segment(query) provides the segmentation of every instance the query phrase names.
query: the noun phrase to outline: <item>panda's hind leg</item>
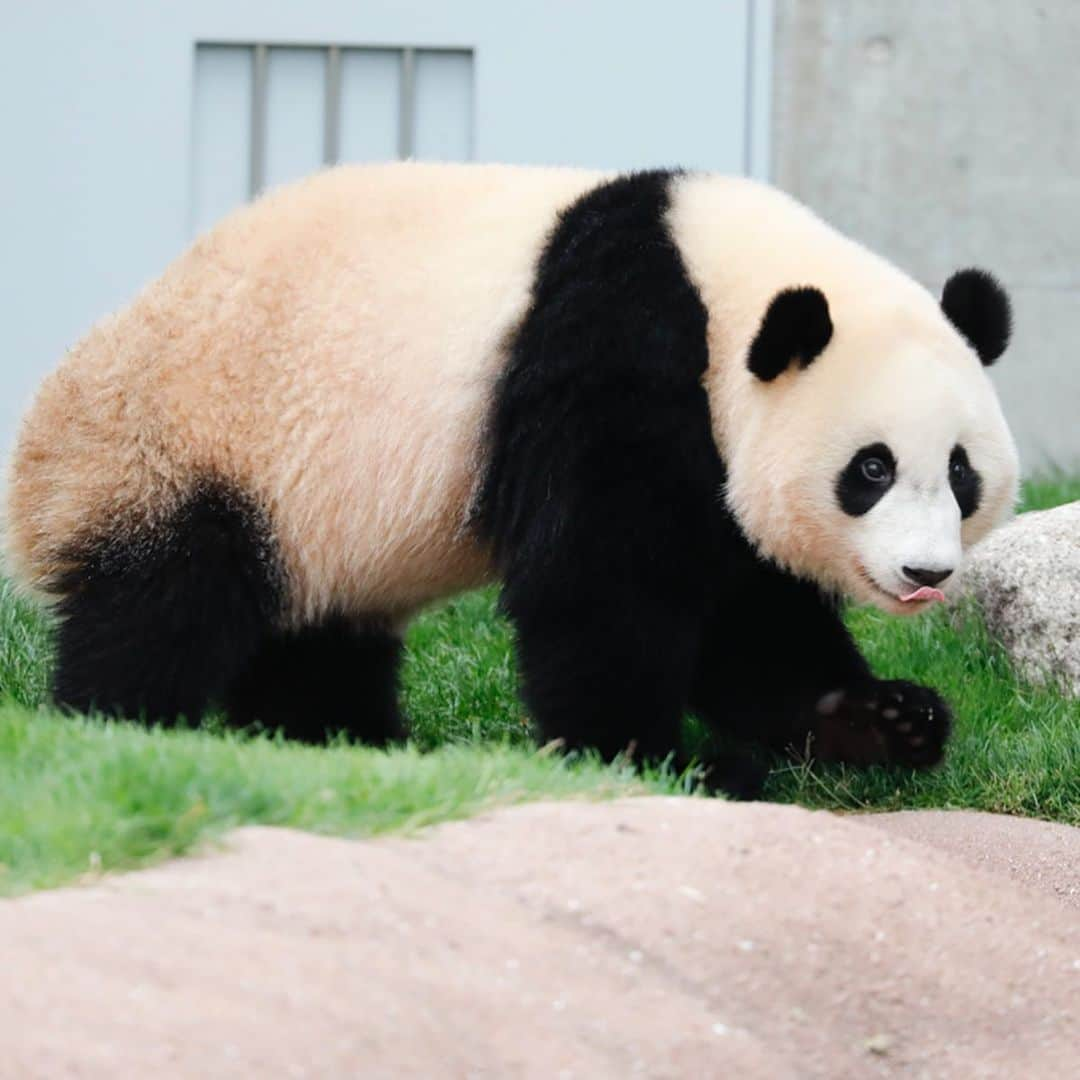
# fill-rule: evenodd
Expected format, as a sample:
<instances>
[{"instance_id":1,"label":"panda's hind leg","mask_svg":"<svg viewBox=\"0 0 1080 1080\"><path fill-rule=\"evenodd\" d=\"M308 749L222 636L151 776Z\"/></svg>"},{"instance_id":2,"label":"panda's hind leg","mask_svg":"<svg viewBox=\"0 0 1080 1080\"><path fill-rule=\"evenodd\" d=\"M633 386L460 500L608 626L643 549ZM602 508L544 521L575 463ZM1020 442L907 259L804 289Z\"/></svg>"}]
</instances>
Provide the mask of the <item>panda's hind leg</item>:
<instances>
[{"instance_id":1,"label":"panda's hind leg","mask_svg":"<svg viewBox=\"0 0 1080 1080\"><path fill-rule=\"evenodd\" d=\"M243 667L279 616L283 583L274 554L268 522L253 502L220 481L199 482L185 500L153 523L112 522L108 528L69 546L63 557L68 569L56 584L58 625L52 690L55 704L83 712L96 709L109 714L169 723L182 719L195 723Z\"/></svg>"},{"instance_id":2,"label":"panda's hind leg","mask_svg":"<svg viewBox=\"0 0 1080 1080\"><path fill-rule=\"evenodd\" d=\"M333 617L319 625L270 635L227 690L225 705L231 725L260 727L299 741L317 743L341 733L368 744L380 746L404 738L404 727L397 703L397 678L402 652L401 640L383 625Z\"/></svg>"}]
</instances>

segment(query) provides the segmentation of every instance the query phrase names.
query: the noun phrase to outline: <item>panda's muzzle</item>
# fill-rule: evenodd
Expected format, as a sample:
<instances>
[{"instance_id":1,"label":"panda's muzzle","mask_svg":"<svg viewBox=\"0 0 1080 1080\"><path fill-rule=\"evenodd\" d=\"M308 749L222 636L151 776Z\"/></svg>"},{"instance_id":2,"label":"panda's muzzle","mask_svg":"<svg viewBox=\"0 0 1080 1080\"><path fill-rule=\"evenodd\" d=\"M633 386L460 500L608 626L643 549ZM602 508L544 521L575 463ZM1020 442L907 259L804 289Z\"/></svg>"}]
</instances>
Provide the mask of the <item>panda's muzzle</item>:
<instances>
[{"instance_id":1,"label":"panda's muzzle","mask_svg":"<svg viewBox=\"0 0 1080 1080\"><path fill-rule=\"evenodd\" d=\"M951 576L953 572L953 567L941 570L917 567L910 567L905 565L901 568L904 576L916 586L922 586L935 587Z\"/></svg>"}]
</instances>

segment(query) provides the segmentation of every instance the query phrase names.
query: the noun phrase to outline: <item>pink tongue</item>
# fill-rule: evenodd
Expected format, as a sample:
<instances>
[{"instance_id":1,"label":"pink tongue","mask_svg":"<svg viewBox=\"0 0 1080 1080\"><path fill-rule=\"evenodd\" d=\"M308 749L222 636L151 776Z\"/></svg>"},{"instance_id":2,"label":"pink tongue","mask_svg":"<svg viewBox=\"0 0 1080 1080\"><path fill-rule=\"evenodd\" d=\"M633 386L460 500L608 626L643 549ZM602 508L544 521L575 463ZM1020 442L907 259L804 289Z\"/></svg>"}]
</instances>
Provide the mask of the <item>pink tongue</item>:
<instances>
[{"instance_id":1,"label":"pink tongue","mask_svg":"<svg viewBox=\"0 0 1080 1080\"><path fill-rule=\"evenodd\" d=\"M940 590L927 586L923 586L909 594L900 597L901 602L924 601L934 601L945 602L945 596Z\"/></svg>"}]
</instances>

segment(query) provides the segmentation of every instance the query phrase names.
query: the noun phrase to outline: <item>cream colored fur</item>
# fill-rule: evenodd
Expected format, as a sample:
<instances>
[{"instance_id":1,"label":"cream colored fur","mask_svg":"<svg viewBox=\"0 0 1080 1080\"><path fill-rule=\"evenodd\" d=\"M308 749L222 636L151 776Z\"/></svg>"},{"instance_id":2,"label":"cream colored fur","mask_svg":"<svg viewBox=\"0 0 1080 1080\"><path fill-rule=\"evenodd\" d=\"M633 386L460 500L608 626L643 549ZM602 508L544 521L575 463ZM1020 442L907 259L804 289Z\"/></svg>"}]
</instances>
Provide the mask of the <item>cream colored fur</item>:
<instances>
[{"instance_id":1,"label":"cream colored fur","mask_svg":"<svg viewBox=\"0 0 1080 1080\"><path fill-rule=\"evenodd\" d=\"M270 512L289 578L293 620L302 622L332 611L402 616L432 598L478 583L488 575L488 560L463 525L478 467L479 435L507 336L525 311L537 254L560 209L600 179L584 172L406 164L335 169L273 193L220 223L129 306L94 329L44 383L21 429L13 464L9 511L11 565L22 582L41 588L64 569L57 551L72 539L116 520L135 524L165 514L195 473L212 472L252 491Z\"/></svg>"},{"instance_id":2,"label":"cream colored fur","mask_svg":"<svg viewBox=\"0 0 1080 1080\"><path fill-rule=\"evenodd\" d=\"M64 571L63 547L118 522L132 529L165 516L198 473L220 476L251 492L269 511L288 576L293 623L335 612L405 618L420 605L489 578L489 560L465 524L479 472L483 424L508 337L526 310L536 259L560 209L603 179L599 173L507 167L398 164L335 169L275 192L231 216L201 239L127 308L93 328L44 383L21 429L10 475L7 549L21 583L40 591ZM853 569L855 529L830 499L831 485L858 440L883 432L898 454L927 452L924 481L940 485L943 442L961 435L987 484L982 510L964 526L966 542L980 535L1012 505L1016 480L1015 456L992 390L977 360L920 287L777 192L748 181L711 176L679 181L670 216L675 237L710 311L710 393L718 442L730 465L729 501L747 532L763 551L798 572L882 603ZM816 284L828 295L837 334L819 363L762 387L745 368L746 349L772 295L792 284Z\"/></svg>"}]
</instances>

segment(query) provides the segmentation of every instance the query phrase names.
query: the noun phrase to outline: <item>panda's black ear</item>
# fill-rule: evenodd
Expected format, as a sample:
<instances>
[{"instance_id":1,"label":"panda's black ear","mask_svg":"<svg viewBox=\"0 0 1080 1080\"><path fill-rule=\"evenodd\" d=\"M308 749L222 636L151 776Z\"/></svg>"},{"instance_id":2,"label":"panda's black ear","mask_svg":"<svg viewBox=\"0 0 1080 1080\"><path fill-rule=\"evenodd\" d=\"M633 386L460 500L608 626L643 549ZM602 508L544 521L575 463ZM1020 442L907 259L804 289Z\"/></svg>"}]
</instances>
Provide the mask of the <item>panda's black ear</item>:
<instances>
[{"instance_id":1,"label":"panda's black ear","mask_svg":"<svg viewBox=\"0 0 1080 1080\"><path fill-rule=\"evenodd\" d=\"M826 298L819 289L812 287L784 289L771 301L749 351L747 364L751 372L764 382L772 381L788 367L796 359L802 368L807 367L829 343L833 330Z\"/></svg>"},{"instance_id":2,"label":"panda's black ear","mask_svg":"<svg viewBox=\"0 0 1080 1080\"><path fill-rule=\"evenodd\" d=\"M1005 290L991 274L980 269L968 268L954 273L944 286L941 302L943 312L976 352L984 365L990 365L1003 354L1010 339L1012 324L1011 305Z\"/></svg>"}]
</instances>

